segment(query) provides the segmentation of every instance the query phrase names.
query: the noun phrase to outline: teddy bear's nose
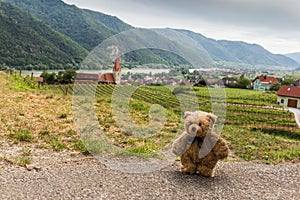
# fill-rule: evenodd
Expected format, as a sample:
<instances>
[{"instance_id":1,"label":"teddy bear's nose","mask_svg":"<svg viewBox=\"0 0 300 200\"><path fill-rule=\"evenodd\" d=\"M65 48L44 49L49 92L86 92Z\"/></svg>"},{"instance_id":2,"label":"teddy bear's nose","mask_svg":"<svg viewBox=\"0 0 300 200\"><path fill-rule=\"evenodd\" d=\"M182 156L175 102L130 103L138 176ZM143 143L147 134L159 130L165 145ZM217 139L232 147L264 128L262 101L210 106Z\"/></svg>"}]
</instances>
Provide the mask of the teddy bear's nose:
<instances>
[{"instance_id":1,"label":"teddy bear's nose","mask_svg":"<svg viewBox=\"0 0 300 200\"><path fill-rule=\"evenodd\" d=\"M192 129L192 132L196 132L197 130L194 126Z\"/></svg>"}]
</instances>

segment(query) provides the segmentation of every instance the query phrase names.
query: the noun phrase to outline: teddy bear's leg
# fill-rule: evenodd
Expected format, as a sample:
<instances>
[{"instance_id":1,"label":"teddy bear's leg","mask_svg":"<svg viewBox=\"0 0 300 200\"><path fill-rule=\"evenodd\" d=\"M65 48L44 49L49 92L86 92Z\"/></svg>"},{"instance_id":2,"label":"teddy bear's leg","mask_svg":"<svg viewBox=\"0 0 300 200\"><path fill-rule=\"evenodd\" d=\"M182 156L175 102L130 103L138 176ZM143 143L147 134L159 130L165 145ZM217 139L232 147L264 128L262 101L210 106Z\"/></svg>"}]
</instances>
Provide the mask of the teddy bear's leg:
<instances>
[{"instance_id":1,"label":"teddy bear's leg","mask_svg":"<svg viewBox=\"0 0 300 200\"><path fill-rule=\"evenodd\" d=\"M181 162L182 166L181 168L181 172L187 174L194 174L196 171L197 166L196 165L189 156L184 154L181 158Z\"/></svg>"},{"instance_id":2,"label":"teddy bear's leg","mask_svg":"<svg viewBox=\"0 0 300 200\"><path fill-rule=\"evenodd\" d=\"M217 164L218 160L213 154L211 151L207 156L202 159L201 160L197 167L197 171L202 175L206 177L213 177L215 172L215 168Z\"/></svg>"}]
</instances>

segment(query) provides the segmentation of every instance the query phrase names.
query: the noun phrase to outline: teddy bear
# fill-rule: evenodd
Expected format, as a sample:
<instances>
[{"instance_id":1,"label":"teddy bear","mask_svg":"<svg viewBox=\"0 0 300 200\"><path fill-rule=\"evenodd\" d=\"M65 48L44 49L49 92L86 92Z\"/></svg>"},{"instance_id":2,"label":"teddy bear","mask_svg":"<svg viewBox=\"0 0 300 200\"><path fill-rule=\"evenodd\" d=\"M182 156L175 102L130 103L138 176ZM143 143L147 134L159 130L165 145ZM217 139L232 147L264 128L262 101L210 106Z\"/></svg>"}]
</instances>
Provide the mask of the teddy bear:
<instances>
[{"instance_id":1,"label":"teddy bear","mask_svg":"<svg viewBox=\"0 0 300 200\"><path fill-rule=\"evenodd\" d=\"M229 153L229 149L226 141L214 132L214 126L217 120L217 116L211 113L200 111L193 112L185 112L184 115L185 120L184 125L184 132L173 142L172 146L172 150L175 155L180 156L181 160L181 172L187 174L193 174L198 173L203 176L208 177L213 177L214 175L216 166L219 160L227 157Z\"/></svg>"}]
</instances>

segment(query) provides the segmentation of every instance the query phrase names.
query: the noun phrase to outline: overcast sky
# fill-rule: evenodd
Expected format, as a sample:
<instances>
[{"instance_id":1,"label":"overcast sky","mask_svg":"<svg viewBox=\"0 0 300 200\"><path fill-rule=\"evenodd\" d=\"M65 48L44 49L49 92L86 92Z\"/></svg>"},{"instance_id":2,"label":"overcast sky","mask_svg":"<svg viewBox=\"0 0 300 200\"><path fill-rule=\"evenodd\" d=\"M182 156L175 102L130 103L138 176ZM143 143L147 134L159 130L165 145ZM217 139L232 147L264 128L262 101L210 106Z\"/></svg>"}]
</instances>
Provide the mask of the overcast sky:
<instances>
[{"instance_id":1,"label":"overcast sky","mask_svg":"<svg viewBox=\"0 0 300 200\"><path fill-rule=\"evenodd\" d=\"M300 0L62 0L69 4L74 4L78 7L102 12L111 15L116 16L125 22L135 27L152 28L163 28L168 27L173 28L188 29L214 39L236 40L259 44L273 53L287 53L300 52Z\"/></svg>"}]
</instances>

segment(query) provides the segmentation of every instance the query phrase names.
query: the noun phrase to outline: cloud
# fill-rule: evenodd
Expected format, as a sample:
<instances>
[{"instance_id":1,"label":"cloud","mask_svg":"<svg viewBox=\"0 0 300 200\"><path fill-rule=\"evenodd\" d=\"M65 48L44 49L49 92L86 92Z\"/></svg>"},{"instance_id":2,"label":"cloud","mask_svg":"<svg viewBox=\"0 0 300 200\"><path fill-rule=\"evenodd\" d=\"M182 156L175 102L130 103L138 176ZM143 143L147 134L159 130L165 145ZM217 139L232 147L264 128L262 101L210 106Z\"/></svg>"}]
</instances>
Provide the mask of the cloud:
<instances>
[{"instance_id":1,"label":"cloud","mask_svg":"<svg viewBox=\"0 0 300 200\"><path fill-rule=\"evenodd\" d=\"M300 5L298 0L259 0L199 0L195 1L191 0L163 0L165 1L157 0L148 1L126 0L133 5L140 4L144 4L150 10L157 9L165 12L165 15L177 16L183 18L193 20L200 19L212 22L224 23L234 25L245 26L268 27L274 29L286 29L291 30L300 29Z\"/></svg>"},{"instance_id":2,"label":"cloud","mask_svg":"<svg viewBox=\"0 0 300 200\"><path fill-rule=\"evenodd\" d=\"M298 0L162 0L153 0L149 1L133 0L108 0L89 0L85 1L79 0L65 0L65 2L72 2L77 4L75 5L89 5L90 8L94 7L100 9L102 8L114 13L120 13L135 14L137 18L147 16L157 17L161 16L161 20L171 20L177 17L179 19L199 20L200 19L212 22L223 23L242 26L255 26L275 28L282 28L290 30L300 29L300 4Z\"/></svg>"},{"instance_id":3,"label":"cloud","mask_svg":"<svg viewBox=\"0 0 300 200\"><path fill-rule=\"evenodd\" d=\"M176 28L189 29L194 31L216 39L243 40L247 42L258 43L264 45L268 50L272 50L272 37L276 43L274 47L273 52L281 52L279 40L282 41L282 48L285 52L300 51L300 4L298 0L153 0L149 1L145 0L84 0L64 0L65 2L74 3L80 7L88 8L116 16L128 23L134 26L141 27L172 27Z\"/></svg>"}]
</instances>

